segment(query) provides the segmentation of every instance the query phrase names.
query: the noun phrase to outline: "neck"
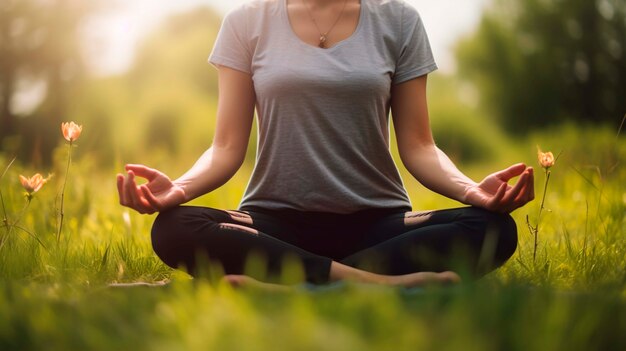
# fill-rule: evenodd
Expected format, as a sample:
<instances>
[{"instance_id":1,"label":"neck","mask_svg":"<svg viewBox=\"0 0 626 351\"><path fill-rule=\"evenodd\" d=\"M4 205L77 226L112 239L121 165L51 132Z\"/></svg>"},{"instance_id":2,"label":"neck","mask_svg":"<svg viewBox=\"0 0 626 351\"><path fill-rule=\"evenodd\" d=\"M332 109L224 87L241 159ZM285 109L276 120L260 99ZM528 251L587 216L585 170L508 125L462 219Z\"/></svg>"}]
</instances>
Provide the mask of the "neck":
<instances>
[{"instance_id":1,"label":"neck","mask_svg":"<svg viewBox=\"0 0 626 351\"><path fill-rule=\"evenodd\" d=\"M322 8L334 5L335 4L343 4L345 0L306 0L306 1L309 5L310 6L314 8ZM351 0L347 0L348 2Z\"/></svg>"}]
</instances>

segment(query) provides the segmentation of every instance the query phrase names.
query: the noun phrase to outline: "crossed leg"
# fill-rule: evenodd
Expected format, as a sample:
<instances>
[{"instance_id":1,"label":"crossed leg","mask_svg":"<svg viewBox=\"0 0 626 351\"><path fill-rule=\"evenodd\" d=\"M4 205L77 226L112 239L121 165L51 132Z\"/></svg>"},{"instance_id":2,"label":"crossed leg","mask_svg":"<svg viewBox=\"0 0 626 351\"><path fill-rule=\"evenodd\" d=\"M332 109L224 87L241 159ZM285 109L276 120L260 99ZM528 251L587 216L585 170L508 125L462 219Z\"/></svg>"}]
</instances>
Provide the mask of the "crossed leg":
<instances>
[{"instance_id":1,"label":"crossed leg","mask_svg":"<svg viewBox=\"0 0 626 351\"><path fill-rule=\"evenodd\" d=\"M479 277L502 265L513 255L517 246L517 229L514 221L509 214L500 214L473 207L467 207L442 210L398 213L384 217L369 227L364 244L365 248L339 261L351 266L364 268L374 272L396 275L419 271L443 271L448 270L461 271L473 277Z\"/></svg>"},{"instance_id":2,"label":"crossed leg","mask_svg":"<svg viewBox=\"0 0 626 351\"><path fill-rule=\"evenodd\" d=\"M296 256L302 261L307 281L317 283L348 279L366 282L413 286L435 281L453 282L459 280L455 273L446 272L457 263L479 276L504 263L515 251L517 240L515 222L507 215L500 215L474 208L466 208L425 212L400 212L372 218L368 216L336 215L327 227L328 233L321 233L319 227L304 225L291 215L217 210L209 208L185 206L161 213L157 218L153 227L152 236L154 250L165 263L176 268L183 266L193 275L198 269L198 254L206 255L213 261L218 261L234 283L245 283L248 278L234 277L243 274L246 261L251 253L260 253L265 257L268 273L279 274L285 256ZM338 242L329 242L328 246L341 246L345 253L327 254L311 248L310 241L319 248L318 238L339 238ZM349 242L343 242L344 236Z\"/></svg>"}]
</instances>

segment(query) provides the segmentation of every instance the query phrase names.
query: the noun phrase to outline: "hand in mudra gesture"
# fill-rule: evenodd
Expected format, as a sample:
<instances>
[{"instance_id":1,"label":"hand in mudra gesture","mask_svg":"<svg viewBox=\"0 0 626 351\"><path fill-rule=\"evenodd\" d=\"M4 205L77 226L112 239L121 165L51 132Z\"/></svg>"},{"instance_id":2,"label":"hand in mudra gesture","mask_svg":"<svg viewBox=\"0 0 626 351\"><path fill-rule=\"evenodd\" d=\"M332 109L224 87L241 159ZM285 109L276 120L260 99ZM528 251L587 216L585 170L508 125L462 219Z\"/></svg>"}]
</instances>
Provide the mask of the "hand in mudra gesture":
<instances>
[{"instance_id":1,"label":"hand in mudra gesture","mask_svg":"<svg viewBox=\"0 0 626 351\"><path fill-rule=\"evenodd\" d=\"M177 206L185 201L185 192L180 186L171 181L169 177L160 171L141 165L130 164L125 167L127 175L117 174L117 186L121 205L131 208L142 214L150 214ZM149 182L139 185L137 184L136 177L144 178Z\"/></svg>"},{"instance_id":2,"label":"hand in mudra gesture","mask_svg":"<svg viewBox=\"0 0 626 351\"><path fill-rule=\"evenodd\" d=\"M481 182L467 189L465 199L468 204L484 208L496 212L509 213L531 201L534 199L534 172L532 168L520 163L503 170L493 173L488 176ZM519 176L517 183L512 186L508 184L509 179Z\"/></svg>"}]
</instances>

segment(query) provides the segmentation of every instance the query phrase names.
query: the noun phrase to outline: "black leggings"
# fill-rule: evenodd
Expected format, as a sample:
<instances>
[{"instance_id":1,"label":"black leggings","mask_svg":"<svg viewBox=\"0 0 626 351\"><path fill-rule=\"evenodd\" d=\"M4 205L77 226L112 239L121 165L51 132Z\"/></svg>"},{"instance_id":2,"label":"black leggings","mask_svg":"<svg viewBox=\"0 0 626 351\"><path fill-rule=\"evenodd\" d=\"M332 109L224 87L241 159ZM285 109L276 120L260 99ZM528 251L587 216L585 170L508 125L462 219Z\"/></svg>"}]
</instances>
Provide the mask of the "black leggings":
<instances>
[{"instance_id":1,"label":"black leggings","mask_svg":"<svg viewBox=\"0 0 626 351\"><path fill-rule=\"evenodd\" d=\"M408 212L402 209L375 209L346 214L248 208L241 211L227 211L202 207L182 206L158 214L152 229L152 242L155 253L168 265L175 268L183 267L194 276L200 269L198 257L203 256L220 263L226 274L243 274L247 258L252 253L261 254L266 260L268 275L279 274L286 256L294 256L301 259L307 282L327 283L332 260L348 265L377 273L395 275L424 271L459 271L478 277L503 264L515 251L517 244L517 226L510 216L471 207L433 211Z\"/></svg>"}]
</instances>

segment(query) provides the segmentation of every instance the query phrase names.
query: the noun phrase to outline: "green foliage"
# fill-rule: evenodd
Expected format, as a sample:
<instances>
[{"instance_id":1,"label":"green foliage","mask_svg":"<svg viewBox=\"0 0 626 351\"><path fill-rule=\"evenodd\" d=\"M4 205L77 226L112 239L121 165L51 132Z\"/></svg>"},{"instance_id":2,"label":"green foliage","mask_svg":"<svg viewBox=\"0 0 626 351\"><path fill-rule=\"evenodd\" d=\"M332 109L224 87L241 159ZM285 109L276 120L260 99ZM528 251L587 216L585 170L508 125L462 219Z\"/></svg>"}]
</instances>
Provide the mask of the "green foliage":
<instances>
[{"instance_id":1,"label":"green foliage","mask_svg":"<svg viewBox=\"0 0 626 351\"><path fill-rule=\"evenodd\" d=\"M196 92L203 95L215 95L217 91L217 71L209 66L207 60L215 38L220 27L221 17L214 11L208 8L198 8L187 12L175 15L167 19L164 24L148 36L138 49L134 63L129 76L129 82L139 94L147 91L149 87L168 90L174 90L181 85L189 85Z\"/></svg>"},{"instance_id":2,"label":"green foliage","mask_svg":"<svg viewBox=\"0 0 626 351\"><path fill-rule=\"evenodd\" d=\"M172 16L157 30L146 38L138 50L133 67L128 73L119 77L92 82L92 91L86 91L82 99L83 105L77 108L86 116L104 116L107 122L114 126L115 133L110 133L108 142L113 145L90 150L111 160L111 152L115 150L114 160L124 162L144 162L157 167L172 166L179 172L189 166L188 160L183 158L185 162L178 163L181 154L196 158L210 145L215 121L217 80L216 75L217 71L206 62L221 21L214 11L204 8L200 8Z\"/></svg>"},{"instance_id":3,"label":"green foliage","mask_svg":"<svg viewBox=\"0 0 626 351\"><path fill-rule=\"evenodd\" d=\"M556 280L562 285L582 289L622 286L626 281L626 263L621 255L626 251L624 232L626 228L626 191L621 180L626 179L626 171L620 161L626 157L626 145L619 139L614 131L607 129L583 129L566 125L560 128L534 134L530 139L537 144L561 154L555 167L551 168L551 188L546 199L548 212L544 214L543 232L553 233L549 240L542 240L537 262L529 264L528 260L532 255L531 243L527 240L520 240L519 257L501 273L511 278L541 284L545 283L553 285ZM526 212L532 220L538 211L537 203ZM517 216L518 224L522 224L522 236L530 232L524 229L525 217ZM537 172L537 184L543 184L543 172Z\"/></svg>"},{"instance_id":4,"label":"green foliage","mask_svg":"<svg viewBox=\"0 0 626 351\"><path fill-rule=\"evenodd\" d=\"M626 53L626 3L618 0L529 0L499 0L484 16L477 33L458 44L457 54L461 74L475 83L481 92L483 105L489 108L509 131L521 133L533 128L560 123L568 119L586 123L607 122L613 126L620 120L626 111L626 66L624 60Z\"/></svg>"},{"instance_id":5,"label":"green foliage","mask_svg":"<svg viewBox=\"0 0 626 351\"><path fill-rule=\"evenodd\" d=\"M477 108L473 107L473 93L470 87L459 83L455 78L439 74L434 74L429 81L429 90L430 100L429 107L432 132L437 145L456 161L465 162L476 162L489 160L501 156L501 151L507 143L506 137L495 123Z\"/></svg>"}]
</instances>

